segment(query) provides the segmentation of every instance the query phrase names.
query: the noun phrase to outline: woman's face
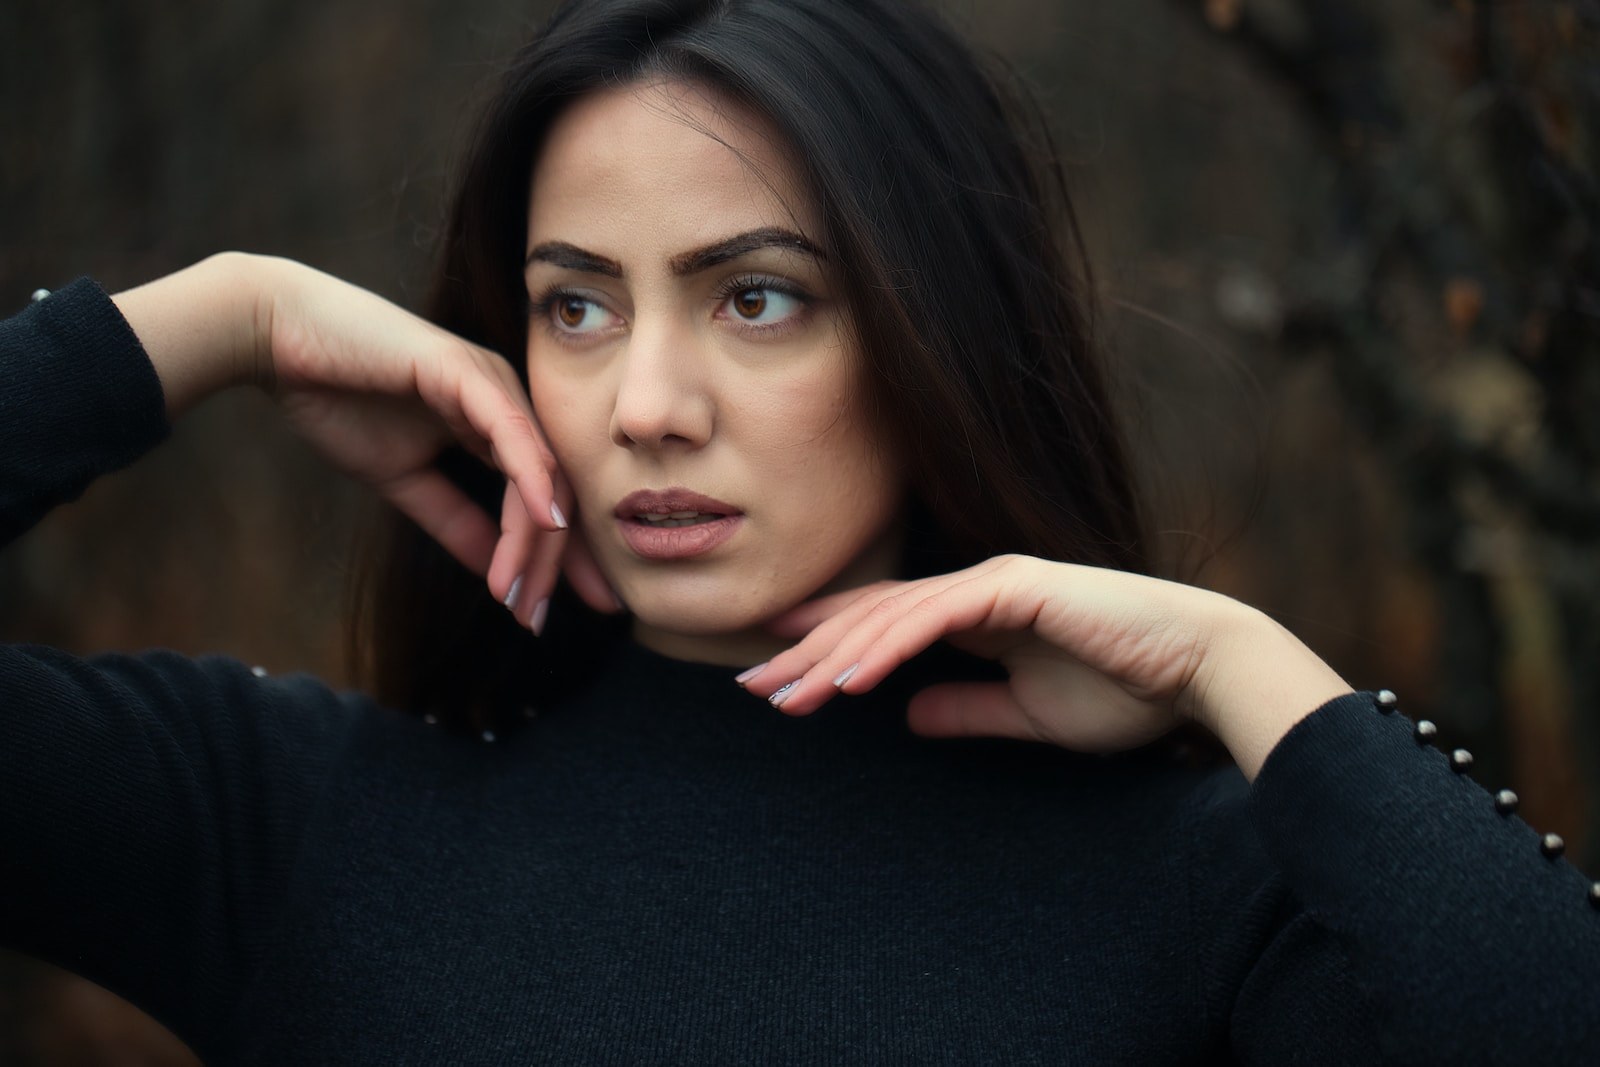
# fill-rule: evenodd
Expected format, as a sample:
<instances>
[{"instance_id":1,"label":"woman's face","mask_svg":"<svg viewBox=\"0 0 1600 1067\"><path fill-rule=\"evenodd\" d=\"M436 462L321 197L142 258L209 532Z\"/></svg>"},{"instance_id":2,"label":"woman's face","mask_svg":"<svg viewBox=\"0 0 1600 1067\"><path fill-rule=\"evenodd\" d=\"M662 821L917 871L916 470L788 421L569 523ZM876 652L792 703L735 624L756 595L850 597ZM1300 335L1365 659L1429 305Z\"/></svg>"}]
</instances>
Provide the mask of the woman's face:
<instances>
[{"instance_id":1,"label":"woman's face","mask_svg":"<svg viewBox=\"0 0 1600 1067\"><path fill-rule=\"evenodd\" d=\"M555 122L533 172L525 283L534 305L528 336L529 381L535 411L578 500L577 526L633 616L636 639L670 656L736 665L754 662L785 645L758 629L765 620L820 591L847 588L892 575L898 559L900 477L859 413L860 364L845 310L834 296L818 218L793 166L765 121L720 96L676 82L610 88L577 101Z\"/></svg>"}]
</instances>

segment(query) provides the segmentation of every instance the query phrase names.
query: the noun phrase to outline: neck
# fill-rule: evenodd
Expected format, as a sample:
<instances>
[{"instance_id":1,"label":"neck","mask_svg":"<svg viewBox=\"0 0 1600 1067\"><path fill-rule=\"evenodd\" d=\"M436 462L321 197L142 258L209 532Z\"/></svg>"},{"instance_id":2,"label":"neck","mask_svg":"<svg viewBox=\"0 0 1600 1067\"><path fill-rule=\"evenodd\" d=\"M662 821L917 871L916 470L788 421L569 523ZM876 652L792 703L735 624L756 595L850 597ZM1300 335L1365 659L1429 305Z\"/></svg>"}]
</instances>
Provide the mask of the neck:
<instances>
[{"instance_id":1,"label":"neck","mask_svg":"<svg viewBox=\"0 0 1600 1067\"><path fill-rule=\"evenodd\" d=\"M725 633L707 634L685 634L647 625L635 619L632 626L632 638L641 646L673 659L743 668L768 660L795 643L757 628Z\"/></svg>"}]
</instances>

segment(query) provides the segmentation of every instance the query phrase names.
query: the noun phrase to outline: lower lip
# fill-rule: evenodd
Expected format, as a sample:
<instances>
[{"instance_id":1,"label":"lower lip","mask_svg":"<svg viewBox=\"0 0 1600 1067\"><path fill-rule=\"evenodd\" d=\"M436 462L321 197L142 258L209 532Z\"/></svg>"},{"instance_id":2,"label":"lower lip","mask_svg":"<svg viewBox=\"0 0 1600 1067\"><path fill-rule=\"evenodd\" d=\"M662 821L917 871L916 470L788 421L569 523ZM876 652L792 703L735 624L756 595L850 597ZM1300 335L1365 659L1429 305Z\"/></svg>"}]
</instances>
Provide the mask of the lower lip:
<instances>
[{"instance_id":1,"label":"lower lip","mask_svg":"<svg viewBox=\"0 0 1600 1067\"><path fill-rule=\"evenodd\" d=\"M635 553L644 558L666 560L689 558L710 552L731 537L742 523L743 515L730 515L710 521L687 526L657 527L629 519L619 519L618 523L623 537Z\"/></svg>"}]
</instances>

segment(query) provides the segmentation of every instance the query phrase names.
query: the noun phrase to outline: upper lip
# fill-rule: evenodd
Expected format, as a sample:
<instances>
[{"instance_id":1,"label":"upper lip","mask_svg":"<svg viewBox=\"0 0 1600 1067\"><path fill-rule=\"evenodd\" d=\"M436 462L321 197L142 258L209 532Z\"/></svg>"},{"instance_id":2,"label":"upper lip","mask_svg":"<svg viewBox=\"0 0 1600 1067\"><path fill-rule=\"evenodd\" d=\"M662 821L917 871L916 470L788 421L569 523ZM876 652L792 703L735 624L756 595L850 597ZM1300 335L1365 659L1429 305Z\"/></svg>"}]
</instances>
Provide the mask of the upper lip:
<instances>
[{"instance_id":1,"label":"upper lip","mask_svg":"<svg viewBox=\"0 0 1600 1067\"><path fill-rule=\"evenodd\" d=\"M645 514L668 514L676 512L696 512L704 514L732 515L741 513L738 509L726 503L682 487L672 487L660 490L641 489L629 494L621 500L614 510L616 517L623 519L632 519Z\"/></svg>"}]
</instances>

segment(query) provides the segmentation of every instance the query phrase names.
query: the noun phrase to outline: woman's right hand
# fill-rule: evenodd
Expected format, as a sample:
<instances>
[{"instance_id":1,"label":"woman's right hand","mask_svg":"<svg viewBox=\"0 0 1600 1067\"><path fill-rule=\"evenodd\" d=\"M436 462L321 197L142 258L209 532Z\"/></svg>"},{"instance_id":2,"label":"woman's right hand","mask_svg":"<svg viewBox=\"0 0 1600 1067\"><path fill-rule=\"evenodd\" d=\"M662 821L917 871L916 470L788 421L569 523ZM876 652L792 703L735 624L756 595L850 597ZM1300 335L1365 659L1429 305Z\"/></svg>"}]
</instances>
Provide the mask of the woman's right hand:
<instances>
[{"instance_id":1,"label":"woman's right hand","mask_svg":"<svg viewBox=\"0 0 1600 1067\"><path fill-rule=\"evenodd\" d=\"M167 395L170 418L213 391L245 380L259 385L279 402L294 428L338 468L368 483L486 582L495 597L510 606L518 619L536 631L542 627L547 599L562 568L581 597L599 612L616 611L619 605L579 535L568 531L564 515L573 511L572 499L518 377L505 359L432 325L368 291L291 260L227 252L114 298L150 354ZM507 487L499 525L434 466L441 449L455 443L506 475Z\"/></svg>"}]
</instances>

